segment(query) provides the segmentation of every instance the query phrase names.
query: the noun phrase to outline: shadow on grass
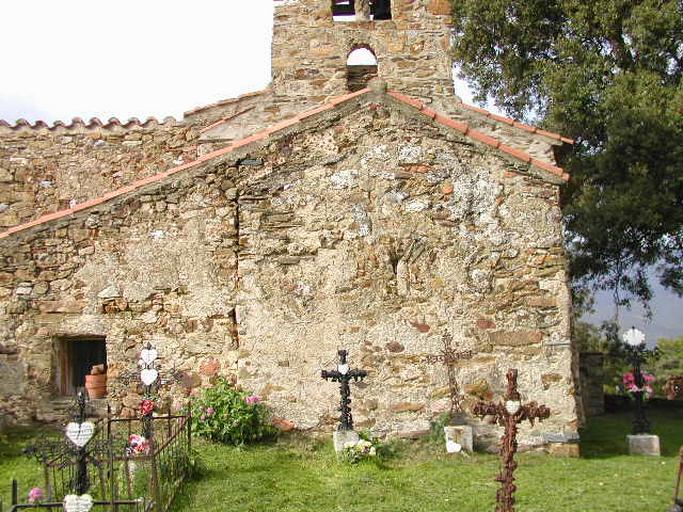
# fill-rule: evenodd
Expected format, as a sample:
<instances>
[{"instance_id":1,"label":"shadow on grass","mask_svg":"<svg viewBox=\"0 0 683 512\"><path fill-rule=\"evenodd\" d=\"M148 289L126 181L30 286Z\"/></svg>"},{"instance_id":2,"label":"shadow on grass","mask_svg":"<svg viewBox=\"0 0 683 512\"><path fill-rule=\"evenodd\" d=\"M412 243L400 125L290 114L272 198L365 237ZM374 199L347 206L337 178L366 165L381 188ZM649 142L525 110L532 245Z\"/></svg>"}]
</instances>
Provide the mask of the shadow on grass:
<instances>
[{"instance_id":1,"label":"shadow on grass","mask_svg":"<svg viewBox=\"0 0 683 512\"><path fill-rule=\"evenodd\" d=\"M634 415L633 408L629 406L621 411L589 418L587 426L581 432L581 450L583 458L592 459L628 455L628 449L626 436L630 434ZM660 437L661 452L663 456L676 456L680 447L683 446L683 402L656 400L646 404L645 414L652 426L652 432Z\"/></svg>"}]
</instances>

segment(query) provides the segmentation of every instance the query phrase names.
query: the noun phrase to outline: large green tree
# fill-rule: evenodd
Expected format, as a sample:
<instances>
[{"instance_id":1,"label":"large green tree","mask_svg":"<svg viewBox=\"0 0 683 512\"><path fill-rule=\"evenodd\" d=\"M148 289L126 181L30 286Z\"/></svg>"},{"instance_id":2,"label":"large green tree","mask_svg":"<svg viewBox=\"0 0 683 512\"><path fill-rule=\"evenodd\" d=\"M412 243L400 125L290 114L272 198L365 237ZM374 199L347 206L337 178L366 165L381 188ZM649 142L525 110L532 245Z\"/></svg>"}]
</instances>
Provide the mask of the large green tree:
<instances>
[{"instance_id":1,"label":"large green tree","mask_svg":"<svg viewBox=\"0 0 683 512\"><path fill-rule=\"evenodd\" d=\"M575 138L574 151L562 162L573 176L564 198L570 252L575 285L614 290L618 301L633 296L646 303L651 295L646 272L654 266L662 283L678 293L683 294L683 87L680 80L683 69L683 2L662 0L453 0L453 18L456 36L453 50L462 74L482 102L488 99L510 114Z\"/></svg>"}]
</instances>

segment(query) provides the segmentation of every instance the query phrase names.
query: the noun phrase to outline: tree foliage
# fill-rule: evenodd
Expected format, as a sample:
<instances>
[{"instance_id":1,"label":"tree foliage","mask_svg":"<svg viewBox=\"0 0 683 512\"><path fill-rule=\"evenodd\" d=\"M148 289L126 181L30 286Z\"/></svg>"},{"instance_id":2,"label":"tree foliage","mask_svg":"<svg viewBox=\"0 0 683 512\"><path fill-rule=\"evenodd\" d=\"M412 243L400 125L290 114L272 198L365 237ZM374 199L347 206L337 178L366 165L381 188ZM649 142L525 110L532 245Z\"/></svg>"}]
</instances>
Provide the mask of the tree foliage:
<instances>
[{"instance_id":1,"label":"tree foliage","mask_svg":"<svg viewBox=\"0 0 683 512\"><path fill-rule=\"evenodd\" d=\"M501 109L576 139L575 149L563 163L573 176L564 198L572 270L576 285L615 290L618 301L632 295L647 303L651 294L645 270L655 266L662 284L683 294L683 117L683 3L679 0L520 0L453 0L453 19L456 36L453 50L462 74L482 102L490 97Z\"/></svg>"},{"instance_id":2,"label":"tree foliage","mask_svg":"<svg viewBox=\"0 0 683 512\"><path fill-rule=\"evenodd\" d=\"M674 339L660 338L657 343L659 350L659 359L655 362L654 371L658 384L661 389L668 377L683 376L683 337L679 337Z\"/></svg>"}]
</instances>

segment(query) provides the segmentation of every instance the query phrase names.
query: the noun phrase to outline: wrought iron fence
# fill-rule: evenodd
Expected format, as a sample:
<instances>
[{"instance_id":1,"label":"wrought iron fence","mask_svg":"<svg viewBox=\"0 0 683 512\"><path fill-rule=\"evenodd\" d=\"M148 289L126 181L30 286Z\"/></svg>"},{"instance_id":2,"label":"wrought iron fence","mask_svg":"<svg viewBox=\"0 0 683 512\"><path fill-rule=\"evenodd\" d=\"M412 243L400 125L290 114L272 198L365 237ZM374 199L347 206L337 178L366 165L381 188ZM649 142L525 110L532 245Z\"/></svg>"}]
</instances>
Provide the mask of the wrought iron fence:
<instances>
[{"instance_id":1,"label":"wrought iron fence","mask_svg":"<svg viewBox=\"0 0 683 512\"><path fill-rule=\"evenodd\" d=\"M98 503L119 507L111 510L153 510L160 512L168 510L177 492L190 470L192 461L191 424L189 415L167 415L152 417L150 421L153 434L150 438L147 450L137 454L132 451L129 442L131 436L151 427L140 418L114 418L109 415L97 422L96 432L88 445L90 448L87 459L90 494ZM79 472L70 447L59 439L39 441L27 451L42 463L47 503L57 503L72 492ZM13 498L13 510L32 509L26 504L18 505ZM144 508L129 508L139 506L140 497L145 498ZM39 508L49 508L58 506L40 504Z\"/></svg>"},{"instance_id":2,"label":"wrought iron fence","mask_svg":"<svg viewBox=\"0 0 683 512\"><path fill-rule=\"evenodd\" d=\"M151 512L155 510L153 502L148 502L144 497L136 500L95 501L91 510L95 511L99 510L103 511L107 510L111 511L126 512ZM38 510L59 511L64 509L63 503L57 502L46 503L26 504L17 504L12 506L8 512L13 512L23 510ZM0 503L0 512L2 512L2 507Z\"/></svg>"}]
</instances>

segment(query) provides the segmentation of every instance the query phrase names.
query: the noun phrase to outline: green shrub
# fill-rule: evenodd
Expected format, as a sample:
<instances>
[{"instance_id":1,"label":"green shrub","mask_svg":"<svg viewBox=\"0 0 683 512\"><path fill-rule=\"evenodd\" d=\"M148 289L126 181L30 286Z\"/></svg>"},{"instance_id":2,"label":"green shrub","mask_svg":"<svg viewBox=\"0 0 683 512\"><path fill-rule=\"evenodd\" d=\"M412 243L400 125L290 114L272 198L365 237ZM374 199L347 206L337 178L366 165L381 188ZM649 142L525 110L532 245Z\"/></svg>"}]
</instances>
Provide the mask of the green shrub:
<instances>
[{"instance_id":1,"label":"green shrub","mask_svg":"<svg viewBox=\"0 0 683 512\"><path fill-rule=\"evenodd\" d=\"M278 430L269 422L269 412L258 396L237 389L226 379L220 378L213 387L204 390L201 396L193 402L191 407L192 417L192 426L194 433L214 441L228 444L241 445L274 438Z\"/></svg>"}]
</instances>

